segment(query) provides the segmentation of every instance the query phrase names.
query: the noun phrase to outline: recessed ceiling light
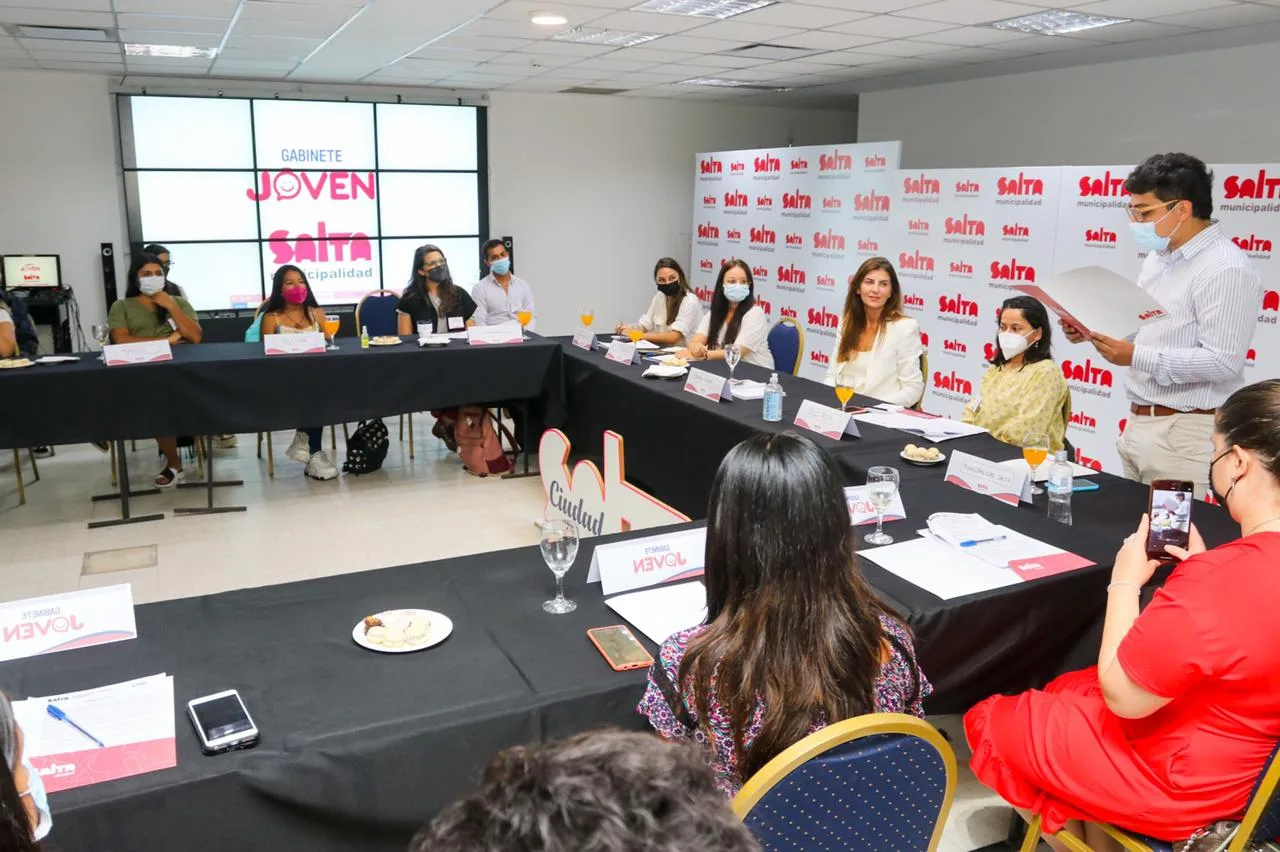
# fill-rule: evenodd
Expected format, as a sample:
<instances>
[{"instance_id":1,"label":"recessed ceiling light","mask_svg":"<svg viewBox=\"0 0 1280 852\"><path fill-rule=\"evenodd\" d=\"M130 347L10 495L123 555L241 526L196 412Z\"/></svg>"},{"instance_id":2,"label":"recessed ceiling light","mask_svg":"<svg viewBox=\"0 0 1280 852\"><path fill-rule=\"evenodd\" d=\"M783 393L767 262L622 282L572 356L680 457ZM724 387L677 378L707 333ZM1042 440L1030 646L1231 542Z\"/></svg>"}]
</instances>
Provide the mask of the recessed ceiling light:
<instances>
[{"instance_id":1,"label":"recessed ceiling light","mask_svg":"<svg viewBox=\"0 0 1280 852\"><path fill-rule=\"evenodd\" d=\"M995 22L990 25L999 30L1010 30L1039 35L1062 35L1080 32L1092 29L1130 22L1130 19L1126 19L1061 10L1046 10L1046 11L1020 17Z\"/></svg>"},{"instance_id":2,"label":"recessed ceiling light","mask_svg":"<svg viewBox=\"0 0 1280 852\"><path fill-rule=\"evenodd\" d=\"M554 40L578 43L627 47L642 44L662 37L661 33L653 33L630 31L612 30L601 28L578 26L556 34L551 38Z\"/></svg>"},{"instance_id":3,"label":"recessed ceiling light","mask_svg":"<svg viewBox=\"0 0 1280 852\"><path fill-rule=\"evenodd\" d=\"M566 16L552 12L535 12L530 15L530 21L535 24L541 26L562 26L566 24L568 20Z\"/></svg>"},{"instance_id":4,"label":"recessed ceiling light","mask_svg":"<svg viewBox=\"0 0 1280 852\"><path fill-rule=\"evenodd\" d=\"M125 46L125 53L130 56L137 56L171 58L214 58L218 52L217 48L205 48L176 45L146 44L128 43Z\"/></svg>"},{"instance_id":5,"label":"recessed ceiling light","mask_svg":"<svg viewBox=\"0 0 1280 852\"><path fill-rule=\"evenodd\" d=\"M84 41L102 42L116 41L116 34L115 30L85 27L69 27L38 25L15 25L10 33L21 38L37 39Z\"/></svg>"},{"instance_id":6,"label":"recessed ceiling light","mask_svg":"<svg viewBox=\"0 0 1280 852\"><path fill-rule=\"evenodd\" d=\"M736 15L774 5L778 0L650 0L632 8L634 11L640 11L718 19L722 20Z\"/></svg>"},{"instance_id":7,"label":"recessed ceiling light","mask_svg":"<svg viewBox=\"0 0 1280 852\"><path fill-rule=\"evenodd\" d=\"M790 91L790 87L780 87L744 81L711 77L697 77L680 81L680 85L728 88L739 88L763 91L780 92Z\"/></svg>"}]
</instances>

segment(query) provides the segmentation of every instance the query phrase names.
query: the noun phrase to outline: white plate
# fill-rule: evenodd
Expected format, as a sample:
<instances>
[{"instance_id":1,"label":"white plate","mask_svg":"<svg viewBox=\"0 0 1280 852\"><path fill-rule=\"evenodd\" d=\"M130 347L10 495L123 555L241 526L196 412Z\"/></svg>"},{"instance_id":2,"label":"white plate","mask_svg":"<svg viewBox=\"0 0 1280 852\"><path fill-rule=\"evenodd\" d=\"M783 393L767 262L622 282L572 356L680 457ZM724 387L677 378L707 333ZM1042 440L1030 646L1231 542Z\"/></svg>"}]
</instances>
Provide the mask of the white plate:
<instances>
[{"instance_id":1,"label":"white plate","mask_svg":"<svg viewBox=\"0 0 1280 852\"><path fill-rule=\"evenodd\" d=\"M356 623L352 631L352 639L360 646L372 651L387 653L405 653L422 650L443 642L453 631L453 623L447 616L434 611L419 609L401 609L374 613L376 617L383 621L384 625L404 627L414 618L424 617L430 620L425 640L418 644L406 644L396 647L388 647L371 643L366 640L363 618Z\"/></svg>"},{"instance_id":2,"label":"white plate","mask_svg":"<svg viewBox=\"0 0 1280 852\"><path fill-rule=\"evenodd\" d=\"M40 364L47 364L70 363L77 362L81 359L76 356L44 356L38 359L33 363Z\"/></svg>"},{"instance_id":3,"label":"white plate","mask_svg":"<svg viewBox=\"0 0 1280 852\"><path fill-rule=\"evenodd\" d=\"M901 451L899 456L911 464L919 466L932 466L940 464L946 460L946 454L942 454L938 459L928 461L915 459L907 455L905 451Z\"/></svg>"},{"instance_id":4,"label":"white plate","mask_svg":"<svg viewBox=\"0 0 1280 852\"><path fill-rule=\"evenodd\" d=\"M688 371L688 367L666 366L658 364L654 364L645 370L642 376L651 376L659 378L676 378L685 375Z\"/></svg>"},{"instance_id":5,"label":"white plate","mask_svg":"<svg viewBox=\"0 0 1280 852\"><path fill-rule=\"evenodd\" d=\"M435 336L433 335L419 338L419 342L420 346L437 347L447 346L450 342L450 338L443 336Z\"/></svg>"},{"instance_id":6,"label":"white plate","mask_svg":"<svg viewBox=\"0 0 1280 852\"><path fill-rule=\"evenodd\" d=\"M369 343L370 346L391 346L400 344L404 341L397 337L394 341L389 340L387 341L380 341L371 339Z\"/></svg>"}]
</instances>

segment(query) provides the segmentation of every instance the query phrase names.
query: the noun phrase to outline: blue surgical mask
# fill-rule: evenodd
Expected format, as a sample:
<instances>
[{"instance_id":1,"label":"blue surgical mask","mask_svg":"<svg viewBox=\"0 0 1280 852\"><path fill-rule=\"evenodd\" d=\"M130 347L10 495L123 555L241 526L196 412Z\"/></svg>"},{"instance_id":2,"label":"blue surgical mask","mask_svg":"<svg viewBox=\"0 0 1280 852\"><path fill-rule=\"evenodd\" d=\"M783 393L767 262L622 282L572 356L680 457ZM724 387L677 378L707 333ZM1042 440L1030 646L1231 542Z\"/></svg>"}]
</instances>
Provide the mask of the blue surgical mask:
<instances>
[{"instance_id":1,"label":"blue surgical mask","mask_svg":"<svg viewBox=\"0 0 1280 852\"><path fill-rule=\"evenodd\" d=\"M493 274L500 276L505 276L510 272L511 264L510 258L502 258L491 262L490 267Z\"/></svg>"},{"instance_id":2,"label":"blue surgical mask","mask_svg":"<svg viewBox=\"0 0 1280 852\"><path fill-rule=\"evenodd\" d=\"M1145 251L1163 251L1168 248L1172 235L1166 236L1160 236L1156 230L1156 225L1173 212L1171 208L1164 216L1154 222L1129 222L1130 229L1139 248ZM1173 233L1177 233L1176 227Z\"/></svg>"},{"instance_id":3,"label":"blue surgical mask","mask_svg":"<svg viewBox=\"0 0 1280 852\"><path fill-rule=\"evenodd\" d=\"M736 304L744 301L750 294L750 288L748 284L742 283L726 283L723 288L725 296L729 302Z\"/></svg>"},{"instance_id":4,"label":"blue surgical mask","mask_svg":"<svg viewBox=\"0 0 1280 852\"><path fill-rule=\"evenodd\" d=\"M46 791L41 777L36 769L24 757L22 764L27 769L28 777L28 791L23 795L30 795L38 811L39 821L32 833L33 839L39 841L45 838L50 832L52 825L52 818Z\"/></svg>"}]
</instances>

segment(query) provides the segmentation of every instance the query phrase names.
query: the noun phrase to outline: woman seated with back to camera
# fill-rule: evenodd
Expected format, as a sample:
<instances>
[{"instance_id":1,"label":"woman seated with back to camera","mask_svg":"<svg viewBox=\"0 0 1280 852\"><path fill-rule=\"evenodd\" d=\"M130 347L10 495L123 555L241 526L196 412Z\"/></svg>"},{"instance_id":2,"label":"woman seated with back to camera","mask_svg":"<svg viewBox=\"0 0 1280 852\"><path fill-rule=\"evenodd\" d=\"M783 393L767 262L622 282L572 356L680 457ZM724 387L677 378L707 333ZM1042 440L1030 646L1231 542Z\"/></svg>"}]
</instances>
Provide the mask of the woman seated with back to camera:
<instances>
[{"instance_id":1,"label":"woman seated with back to camera","mask_svg":"<svg viewBox=\"0 0 1280 852\"><path fill-rule=\"evenodd\" d=\"M619 325L615 331L622 333L632 330L638 330L643 333L642 339L662 346L687 345L700 326L702 310L698 299L689 287L685 273L677 261L666 256L657 261L654 271L654 279L657 290L646 313L640 317L636 326Z\"/></svg>"},{"instance_id":2,"label":"woman seated with back to camera","mask_svg":"<svg viewBox=\"0 0 1280 852\"><path fill-rule=\"evenodd\" d=\"M280 266L273 276L271 295L262 307L261 334L292 334L321 331L326 313L319 305L303 270L293 265ZM338 471L322 450L323 426L299 428L285 454L290 458L305 465L305 475L318 480L330 480L337 477Z\"/></svg>"},{"instance_id":3,"label":"woman seated with back to camera","mask_svg":"<svg viewBox=\"0 0 1280 852\"><path fill-rule=\"evenodd\" d=\"M471 295L454 283L445 255L438 247L429 244L418 247L415 252L411 279L397 306L398 334L402 336L415 334L418 324L427 324L432 334L461 333L483 319L483 313L477 318L478 308ZM457 442L454 434L458 415L458 408L430 412L436 419L432 434L443 441L451 451L457 451Z\"/></svg>"},{"instance_id":4,"label":"woman seated with back to camera","mask_svg":"<svg viewBox=\"0 0 1280 852\"><path fill-rule=\"evenodd\" d=\"M851 388L857 393L889 403L909 407L919 402L925 389L921 366L922 344L918 322L903 315L901 289L895 268L887 258L876 257L866 260L851 278L842 318L837 331L837 340L824 381L829 386L840 384Z\"/></svg>"},{"instance_id":5,"label":"woman seated with back to camera","mask_svg":"<svg viewBox=\"0 0 1280 852\"><path fill-rule=\"evenodd\" d=\"M1028 439L1037 434L1047 435L1051 453L1065 448L1066 427L1070 416L1069 390L1060 368L1051 358L1051 328L1046 310L1039 301L1029 296L1018 296L1005 300L1000 311L995 353L976 393L962 411L962 421L986 428L998 440L1019 447L1025 446Z\"/></svg>"},{"instance_id":6,"label":"woman seated with back to camera","mask_svg":"<svg viewBox=\"0 0 1280 852\"><path fill-rule=\"evenodd\" d=\"M755 303L753 278L749 267L743 260L733 259L723 265L718 276L709 311L704 314L697 330L686 348L679 353L680 357L702 360L725 360L724 345L736 344L742 360L770 370L774 369L774 361L768 345L768 320L762 308Z\"/></svg>"},{"instance_id":7,"label":"woman seated with back to camera","mask_svg":"<svg viewBox=\"0 0 1280 852\"><path fill-rule=\"evenodd\" d=\"M1176 567L1145 609L1140 609L1140 593L1160 564L1146 556L1147 517L1117 552L1106 593L1105 618L1097 666L1061 676L1042 690L987 699L966 713L964 724L976 776L1017 808L1042 814L1046 834L1064 826L1099 852L1119 848L1097 828L1070 824L1073 820L1101 821L1162 840L1179 840L1218 820L1240 820L1257 779L1280 735L1280 587L1274 574L1280 561L1280 380L1271 379L1236 390L1216 412L1209 478L1211 491L1240 526L1240 537L1209 551L1193 525L1188 548L1165 547Z\"/></svg>"},{"instance_id":8,"label":"woman seated with back to camera","mask_svg":"<svg viewBox=\"0 0 1280 852\"><path fill-rule=\"evenodd\" d=\"M35 852L41 848L38 842L48 834L52 826L52 818L43 781L25 755L25 735L14 714L10 700L5 694L0 693L0 752L3 756L4 764L0 769L0 848L6 852Z\"/></svg>"},{"instance_id":9,"label":"woman seated with back to camera","mask_svg":"<svg viewBox=\"0 0 1280 852\"><path fill-rule=\"evenodd\" d=\"M704 624L675 633L662 644L658 661L650 668L648 686L637 709L667 739L696 741L707 755L721 788L731 795L772 758L813 731L851 717L876 712L897 712L923 716L922 701L932 690L917 664L909 629L877 599L856 567L854 537L840 475L832 458L808 438L786 433L757 435L734 448L721 463L710 494L705 566L708 617Z\"/></svg>"},{"instance_id":10,"label":"woman seated with back to camera","mask_svg":"<svg viewBox=\"0 0 1280 852\"><path fill-rule=\"evenodd\" d=\"M141 253L134 260L128 273L125 298L116 301L110 308L108 319L112 343L118 344L166 340L172 345L183 343L199 343L202 338L202 330L193 307L184 297L176 294L176 287L167 281L163 265L157 256ZM156 438L167 465L155 478L155 484L164 489L185 478L175 437Z\"/></svg>"}]
</instances>

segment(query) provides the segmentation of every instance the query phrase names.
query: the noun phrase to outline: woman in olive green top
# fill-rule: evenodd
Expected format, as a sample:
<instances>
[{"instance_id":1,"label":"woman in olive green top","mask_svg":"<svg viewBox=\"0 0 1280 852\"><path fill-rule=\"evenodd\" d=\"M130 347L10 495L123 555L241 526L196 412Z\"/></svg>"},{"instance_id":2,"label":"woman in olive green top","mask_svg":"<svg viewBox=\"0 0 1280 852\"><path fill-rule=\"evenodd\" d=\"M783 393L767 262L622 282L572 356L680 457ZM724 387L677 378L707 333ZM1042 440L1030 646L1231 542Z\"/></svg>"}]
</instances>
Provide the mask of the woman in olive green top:
<instances>
[{"instance_id":1,"label":"woman in olive green top","mask_svg":"<svg viewBox=\"0 0 1280 852\"><path fill-rule=\"evenodd\" d=\"M195 310L173 285L166 282L163 264L154 255L140 254L134 261L128 273L126 297L112 304L108 317L112 343L118 344L167 339L171 345L187 342L200 343L203 331L196 318ZM162 489L184 479L176 437L157 438L158 445L166 460L166 467L155 479L155 484Z\"/></svg>"}]
</instances>

